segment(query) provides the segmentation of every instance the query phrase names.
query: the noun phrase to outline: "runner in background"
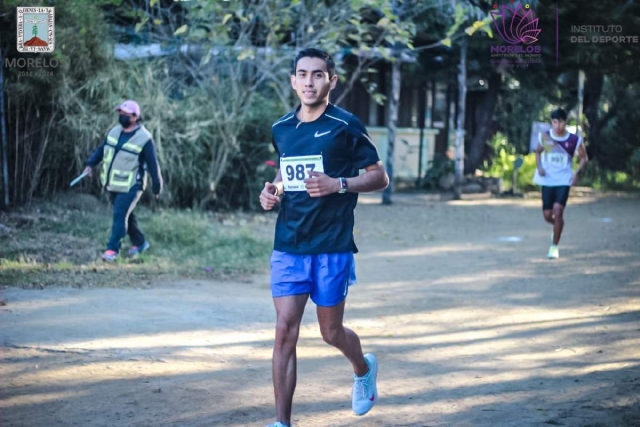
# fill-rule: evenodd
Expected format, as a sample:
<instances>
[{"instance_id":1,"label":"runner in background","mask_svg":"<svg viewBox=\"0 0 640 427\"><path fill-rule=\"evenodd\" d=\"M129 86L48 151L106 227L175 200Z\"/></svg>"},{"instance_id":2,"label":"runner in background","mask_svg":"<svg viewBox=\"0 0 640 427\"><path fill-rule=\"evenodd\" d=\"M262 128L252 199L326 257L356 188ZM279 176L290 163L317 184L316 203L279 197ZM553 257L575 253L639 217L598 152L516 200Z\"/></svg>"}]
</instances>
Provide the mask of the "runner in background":
<instances>
[{"instance_id":1,"label":"runner in background","mask_svg":"<svg viewBox=\"0 0 640 427\"><path fill-rule=\"evenodd\" d=\"M560 256L558 247L564 226L564 210L566 206L571 186L576 185L579 173L583 170L588 161L587 154L581 137L570 133L566 129L567 112L561 108L551 112L551 129L539 134L539 144L536 151L536 158L537 168L534 175L534 183L542 187L543 216L546 221L554 227L551 237L551 244L547 257L551 259L556 259ZM579 159L579 165L577 170L573 172L573 159L576 155Z\"/></svg>"}]
</instances>

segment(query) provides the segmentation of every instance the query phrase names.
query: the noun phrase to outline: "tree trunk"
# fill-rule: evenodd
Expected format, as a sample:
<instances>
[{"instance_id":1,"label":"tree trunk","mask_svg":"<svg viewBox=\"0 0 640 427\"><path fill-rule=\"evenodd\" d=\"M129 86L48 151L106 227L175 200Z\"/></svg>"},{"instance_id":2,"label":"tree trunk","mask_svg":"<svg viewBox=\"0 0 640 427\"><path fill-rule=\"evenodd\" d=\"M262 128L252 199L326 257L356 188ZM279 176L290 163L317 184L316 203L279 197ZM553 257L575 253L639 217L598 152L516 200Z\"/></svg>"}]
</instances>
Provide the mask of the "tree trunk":
<instances>
[{"instance_id":1,"label":"tree trunk","mask_svg":"<svg viewBox=\"0 0 640 427\"><path fill-rule=\"evenodd\" d=\"M598 154L598 139L600 131L600 124L598 108L602 92L604 80L604 76L598 72L587 72L584 87L584 96L583 107L587 122L585 127L587 131L586 133L589 139L589 157L595 158Z\"/></svg>"},{"instance_id":2,"label":"tree trunk","mask_svg":"<svg viewBox=\"0 0 640 427\"><path fill-rule=\"evenodd\" d=\"M10 202L9 193L9 184L8 180L9 176L8 167L8 154L7 137L5 119L5 115L4 82L4 52L0 50L0 129L2 141L2 157L3 167L2 171L3 180L3 184L4 206L9 206Z\"/></svg>"},{"instance_id":3,"label":"tree trunk","mask_svg":"<svg viewBox=\"0 0 640 427\"><path fill-rule=\"evenodd\" d=\"M382 203L388 205L392 203L391 197L393 192L394 182L394 170L393 166L394 160L394 149L398 116L398 108L400 96L401 76L401 63L400 50L394 51L394 60L392 64L392 94L389 106L388 131L388 143L386 164L385 166L390 182L388 187L384 190L383 194Z\"/></svg>"},{"instance_id":4,"label":"tree trunk","mask_svg":"<svg viewBox=\"0 0 640 427\"><path fill-rule=\"evenodd\" d=\"M464 146L465 124L465 110L467 86L466 84L467 78L467 41L464 37L461 42L460 51L460 59L458 77L458 105L457 124L455 146L455 175L454 198L458 200L461 198L461 187L463 182L464 172Z\"/></svg>"},{"instance_id":5,"label":"tree trunk","mask_svg":"<svg viewBox=\"0 0 640 427\"><path fill-rule=\"evenodd\" d=\"M476 134L472 140L469 155L466 160L464 169L465 173L471 173L481 166L483 160L487 142L491 129L491 122L498 98L501 85L502 75L494 70L491 74L488 80L488 90L484 101L480 107L480 111Z\"/></svg>"},{"instance_id":6,"label":"tree trunk","mask_svg":"<svg viewBox=\"0 0 640 427\"><path fill-rule=\"evenodd\" d=\"M584 90L585 74L583 70L579 70L579 74L578 81L579 79L578 88L578 112L577 129L577 133L579 137L583 137L584 132L583 131L584 124L583 122L584 94Z\"/></svg>"},{"instance_id":7,"label":"tree trunk","mask_svg":"<svg viewBox=\"0 0 640 427\"><path fill-rule=\"evenodd\" d=\"M42 141L43 141L38 154L37 160L33 169L33 173L31 176L31 182L26 197L26 204L31 204L36 189L40 182L40 178L43 170L43 164L49 141L50 141L50 132L53 127L52 125L58 112L57 110L52 112L48 125L45 129L40 129L40 135L43 136Z\"/></svg>"}]
</instances>

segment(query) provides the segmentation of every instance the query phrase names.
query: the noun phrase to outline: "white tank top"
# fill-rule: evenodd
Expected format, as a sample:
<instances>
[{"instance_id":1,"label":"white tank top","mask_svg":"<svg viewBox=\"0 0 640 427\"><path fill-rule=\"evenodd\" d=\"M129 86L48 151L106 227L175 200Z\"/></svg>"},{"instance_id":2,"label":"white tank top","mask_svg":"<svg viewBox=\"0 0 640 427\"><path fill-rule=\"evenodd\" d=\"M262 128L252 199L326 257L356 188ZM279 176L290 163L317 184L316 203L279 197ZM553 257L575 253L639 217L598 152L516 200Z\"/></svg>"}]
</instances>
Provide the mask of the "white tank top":
<instances>
[{"instance_id":1,"label":"white tank top","mask_svg":"<svg viewBox=\"0 0 640 427\"><path fill-rule=\"evenodd\" d=\"M570 186L573 178L573 160L583 142L580 136L572 154L562 145L568 141L572 134L568 132L562 137L556 136L551 129L548 133L539 133L539 144L543 146L544 150L540 155L542 168L545 170L546 176L540 176L537 167L534 176L534 183L543 186Z\"/></svg>"}]
</instances>

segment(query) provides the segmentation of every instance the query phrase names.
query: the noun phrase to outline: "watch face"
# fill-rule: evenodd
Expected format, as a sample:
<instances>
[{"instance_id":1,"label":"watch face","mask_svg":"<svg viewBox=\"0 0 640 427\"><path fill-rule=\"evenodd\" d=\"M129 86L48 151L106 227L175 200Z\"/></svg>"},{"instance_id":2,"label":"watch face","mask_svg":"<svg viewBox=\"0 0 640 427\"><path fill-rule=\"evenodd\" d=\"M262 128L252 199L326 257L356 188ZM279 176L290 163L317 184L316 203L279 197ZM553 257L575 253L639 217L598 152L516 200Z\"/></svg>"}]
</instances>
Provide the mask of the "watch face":
<instances>
[{"instance_id":1,"label":"watch face","mask_svg":"<svg viewBox=\"0 0 640 427\"><path fill-rule=\"evenodd\" d=\"M339 179L341 187L341 188L339 192L341 194L345 193L347 190L347 182L345 178L341 178Z\"/></svg>"}]
</instances>

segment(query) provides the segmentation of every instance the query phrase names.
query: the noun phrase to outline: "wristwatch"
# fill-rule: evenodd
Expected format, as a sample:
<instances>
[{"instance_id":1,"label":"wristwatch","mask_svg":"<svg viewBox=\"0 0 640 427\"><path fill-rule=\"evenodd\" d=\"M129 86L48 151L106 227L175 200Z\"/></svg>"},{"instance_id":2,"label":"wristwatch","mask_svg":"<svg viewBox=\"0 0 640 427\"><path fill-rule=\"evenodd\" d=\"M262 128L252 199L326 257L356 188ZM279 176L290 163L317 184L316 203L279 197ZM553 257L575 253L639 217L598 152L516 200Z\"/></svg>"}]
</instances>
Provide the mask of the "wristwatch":
<instances>
[{"instance_id":1,"label":"wristwatch","mask_svg":"<svg viewBox=\"0 0 640 427\"><path fill-rule=\"evenodd\" d=\"M348 188L347 179L343 177L339 177L341 178L338 178L340 185L340 189L338 193L341 194L342 194L346 193Z\"/></svg>"}]
</instances>

